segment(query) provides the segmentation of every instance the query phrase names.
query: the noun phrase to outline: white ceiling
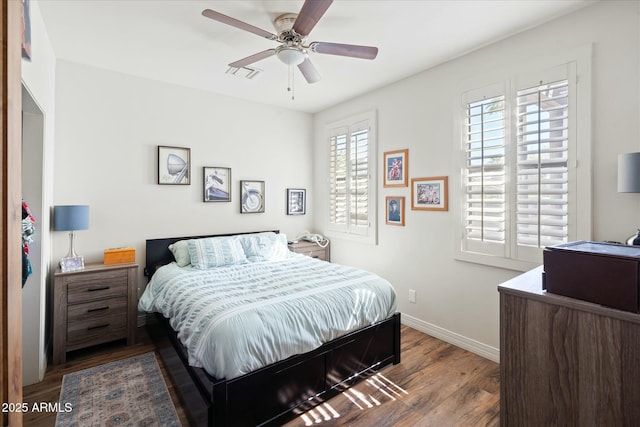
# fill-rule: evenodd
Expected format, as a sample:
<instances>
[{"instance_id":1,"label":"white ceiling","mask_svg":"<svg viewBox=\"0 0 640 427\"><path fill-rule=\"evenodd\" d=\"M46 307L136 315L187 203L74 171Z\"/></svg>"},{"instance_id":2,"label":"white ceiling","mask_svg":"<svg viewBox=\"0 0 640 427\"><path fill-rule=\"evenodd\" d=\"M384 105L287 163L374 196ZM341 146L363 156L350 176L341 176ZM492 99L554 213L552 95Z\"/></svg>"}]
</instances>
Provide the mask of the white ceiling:
<instances>
[{"instance_id":1,"label":"white ceiling","mask_svg":"<svg viewBox=\"0 0 640 427\"><path fill-rule=\"evenodd\" d=\"M335 0L309 36L307 40L378 46L380 52L374 61L310 53L311 59L323 78L319 83L308 84L294 66L293 94L287 90L289 69L274 56L251 65L264 71L252 80L227 74L228 63L279 45L275 42L204 17L202 11L209 8L274 33L273 19L283 13L297 13L303 4L303 0L244 1L146 0L40 0L38 4L57 58L152 79L210 91L257 102L312 113L414 74L516 33L592 3L592 0L410 0L406 1L364 0ZM32 46L33 55L37 55L38 46Z\"/></svg>"}]
</instances>

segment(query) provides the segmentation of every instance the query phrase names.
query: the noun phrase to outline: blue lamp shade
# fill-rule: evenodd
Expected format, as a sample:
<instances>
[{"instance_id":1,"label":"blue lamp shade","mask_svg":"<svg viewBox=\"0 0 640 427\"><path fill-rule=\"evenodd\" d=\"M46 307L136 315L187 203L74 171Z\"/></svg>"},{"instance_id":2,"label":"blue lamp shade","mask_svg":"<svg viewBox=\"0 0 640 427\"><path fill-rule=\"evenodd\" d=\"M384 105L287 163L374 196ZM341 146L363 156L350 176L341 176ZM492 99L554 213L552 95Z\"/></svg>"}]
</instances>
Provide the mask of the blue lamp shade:
<instances>
[{"instance_id":1,"label":"blue lamp shade","mask_svg":"<svg viewBox=\"0 0 640 427\"><path fill-rule=\"evenodd\" d=\"M84 230L89 228L89 206L85 205L63 205L59 206L54 206L54 210L53 227L55 231L67 231Z\"/></svg>"}]
</instances>

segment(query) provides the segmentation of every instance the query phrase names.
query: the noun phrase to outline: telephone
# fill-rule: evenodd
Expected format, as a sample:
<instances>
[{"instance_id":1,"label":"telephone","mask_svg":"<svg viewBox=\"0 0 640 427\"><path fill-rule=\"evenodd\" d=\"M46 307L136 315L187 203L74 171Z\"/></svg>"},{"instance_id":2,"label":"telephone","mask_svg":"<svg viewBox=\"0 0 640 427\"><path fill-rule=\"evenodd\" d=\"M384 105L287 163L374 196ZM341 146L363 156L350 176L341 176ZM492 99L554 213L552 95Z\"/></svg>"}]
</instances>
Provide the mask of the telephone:
<instances>
[{"instance_id":1,"label":"telephone","mask_svg":"<svg viewBox=\"0 0 640 427\"><path fill-rule=\"evenodd\" d=\"M299 234L298 235L296 239L297 240L303 240L316 243L317 244L322 247L326 247L329 243L328 239L327 239L323 236L319 234L315 234L311 233L310 232L305 230Z\"/></svg>"}]
</instances>

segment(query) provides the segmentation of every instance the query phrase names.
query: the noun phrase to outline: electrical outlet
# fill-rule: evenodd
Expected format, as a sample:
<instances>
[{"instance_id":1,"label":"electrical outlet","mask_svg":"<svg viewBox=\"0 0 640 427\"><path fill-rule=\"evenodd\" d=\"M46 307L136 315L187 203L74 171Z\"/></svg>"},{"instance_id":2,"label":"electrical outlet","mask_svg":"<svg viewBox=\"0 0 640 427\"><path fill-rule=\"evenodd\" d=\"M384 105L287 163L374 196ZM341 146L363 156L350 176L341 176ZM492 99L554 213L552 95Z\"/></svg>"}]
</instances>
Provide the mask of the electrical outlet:
<instances>
[{"instance_id":1,"label":"electrical outlet","mask_svg":"<svg viewBox=\"0 0 640 427\"><path fill-rule=\"evenodd\" d=\"M412 289L410 289L409 292L409 302L412 303L416 303L416 291Z\"/></svg>"}]
</instances>

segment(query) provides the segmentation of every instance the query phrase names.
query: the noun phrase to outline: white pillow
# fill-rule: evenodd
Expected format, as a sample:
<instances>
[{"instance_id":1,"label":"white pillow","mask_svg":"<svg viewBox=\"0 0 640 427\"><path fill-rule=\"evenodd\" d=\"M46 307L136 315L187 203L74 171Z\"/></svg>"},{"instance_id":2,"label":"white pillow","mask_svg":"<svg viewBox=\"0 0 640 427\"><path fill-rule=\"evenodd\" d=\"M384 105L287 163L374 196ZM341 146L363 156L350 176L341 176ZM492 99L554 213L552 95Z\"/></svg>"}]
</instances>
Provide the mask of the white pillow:
<instances>
[{"instance_id":1,"label":"white pillow","mask_svg":"<svg viewBox=\"0 0 640 427\"><path fill-rule=\"evenodd\" d=\"M198 269L205 269L231 265L248 263L242 246L235 236L229 237L216 237L188 240L187 243L191 264L194 267Z\"/></svg>"},{"instance_id":2,"label":"white pillow","mask_svg":"<svg viewBox=\"0 0 640 427\"><path fill-rule=\"evenodd\" d=\"M169 250L171 251L178 266L183 267L187 266L191 263L190 256L188 248L187 241L181 240L169 245Z\"/></svg>"},{"instance_id":3,"label":"white pillow","mask_svg":"<svg viewBox=\"0 0 640 427\"><path fill-rule=\"evenodd\" d=\"M262 232L264 233L247 234L239 236L245 254L248 260L253 262L258 261L268 261L284 259L290 256L290 252L288 247L286 235L281 233L277 234L273 232Z\"/></svg>"}]
</instances>

